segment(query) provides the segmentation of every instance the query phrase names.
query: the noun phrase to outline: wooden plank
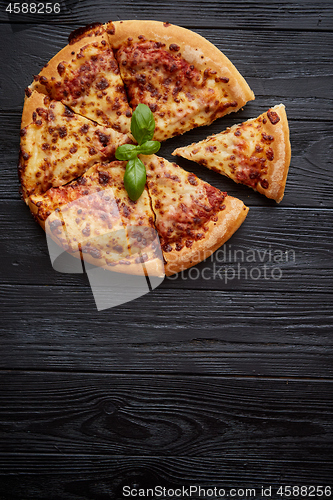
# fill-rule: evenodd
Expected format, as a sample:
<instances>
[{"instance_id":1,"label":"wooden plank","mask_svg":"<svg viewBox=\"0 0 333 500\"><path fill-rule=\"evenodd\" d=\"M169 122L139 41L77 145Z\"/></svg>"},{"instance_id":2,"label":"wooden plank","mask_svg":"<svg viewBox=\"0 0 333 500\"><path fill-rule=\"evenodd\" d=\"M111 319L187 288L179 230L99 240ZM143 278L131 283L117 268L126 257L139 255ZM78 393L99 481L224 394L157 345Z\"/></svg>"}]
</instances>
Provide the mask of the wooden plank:
<instances>
[{"instance_id":1,"label":"wooden plank","mask_svg":"<svg viewBox=\"0 0 333 500\"><path fill-rule=\"evenodd\" d=\"M297 209L277 207L251 207L246 220L242 226L224 246L203 262L192 269L165 279L161 288L213 289L222 290L281 291L332 292L333 261L331 256L332 242L332 225L333 211L320 209ZM28 209L22 201L9 200L0 202L0 230L2 234L2 282L9 284L29 284L60 285L76 284L80 288L85 279L81 275L63 274L53 270L50 261L44 232L34 221Z\"/></svg>"},{"instance_id":2,"label":"wooden plank","mask_svg":"<svg viewBox=\"0 0 333 500\"><path fill-rule=\"evenodd\" d=\"M102 491L105 498L122 498L122 488L126 485L136 488L163 486L170 488L199 484L203 487L236 488L253 487L259 489L254 498L260 498L260 485L273 486L275 490L281 485L329 485L331 477L332 409L331 382L284 380L263 380L210 377L107 375L43 373L1 373L0 402L0 432L2 447L0 462L2 493L3 498L43 500L49 498L84 499L99 498Z\"/></svg>"},{"instance_id":3,"label":"wooden plank","mask_svg":"<svg viewBox=\"0 0 333 500\"><path fill-rule=\"evenodd\" d=\"M333 33L312 33L310 39L307 33L289 32L286 40L286 32L274 31L261 31L259 38L257 31L205 29L195 29L224 52L248 81L256 96L256 100L247 104L243 111L237 114L240 120L255 117L269 107L282 102L286 105L289 117L293 119L330 120L332 115L331 90L331 80L332 70L330 53L326 47L333 42ZM8 70L1 75L3 94L1 101L1 110L21 110L24 96L24 88L31 83L33 74L38 73L43 65L59 50L67 43L67 38L71 28L64 26L46 25L25 25L25 29L13 34L9 24L0 25L1 37L4 43L3 54L4 63ZM226 120L219 121L227 125Z\"/></svg>"},{"instance_id":4,"label":"wooden plank","mask_svg":"<svg viewBox=\"0 0 333 500\"><path fill-rule=\"evenodd\" d=\"M128 0L113 4L111 9L108 0L100 0L93 4L88 0L67 0L61 3L62 8L59 15L51 15L35 16L26 14L22 15L13 14L8 16L5 9L1 10L0 21L5 22L10 21L15 27L15 23L39 22L43 24L50 23L67 23L84 25L96 21L107 22L110 18L114 20L135 19L154 19L183 25L189 27L202 27L237 28L276 29L323 30L332 29L332 3L328 0L321 0L320 7L310 0L283 0L267 2L258 2L251 0L235 3L230 0L224 1L222 9L219 3L208 0L180 0L171 4L165 0L142 0L134 3Z\"/></svg>"},{"instance_id":5,"label":"wooden plank","mask_svg":"<svg viewBox=\"0 0 333 500\"><path fill-rule=\"evenodd\" d=\"M269 486L274 495L280 486L301 485L330 485L332 472L332 462L273 459L262 460L258 459L252 460L247 458L230 460L224 456L216 457L181 458L175 457L123 457L66 455L59 453L51 455L5 455L2 461L7 472L2 481L4 500L49 500L53 498L71 500L83 500L100 499L117 500L124 497L124 487L136 489L161 487L157 496L149 498L173 498L162 496L164 491L170 495L175 488L185 489L197 485L207 489L209 496L199 498L212 498L212 488L224 489L227 494L240 494L239 498L245 498L244 493L256 500L266 498L261 495L261 487L264 486L266 496L270 494ZM199 499L193 493L191 498ZM317 490L309 489L310 494ZM251 487L256 489L251 494ZM151 489L147 496L152 494Z\"/></svg>"},{"instance_id":6,"label":"wooden plank","mask_svg":"<svg viewBox=\"0 0 333 500\"><path fill-rule=\"evenodd\" d=\"M332 295L291 293L248 293L157 289L152 293L121 306L97 312L89 287L15 286L1 286L0 293L2 308L0 369L10 369L116 371L130 372L201 373L254 376L276 376L329 377L333 376L331 331L332 323Z\"/></svg>"},{"instance_id":7,"label":"wooden plank","mask_svg":"<svg viewBox=\"0 0 333 500\"><path fill-rule=\"evenodd\" d=\"M285 196L280 206L288 207L302 207L331 208L333 204L333 170L331 166L332 151L331 138L333 134L333 122L316 122L294 121L292 118L289 122L292 148L292 158L286 188ZM194 163L181 158L175 158L171 154L176 147L201 140L211 133L217 133L226 127L239 122L241 118L229 118L219 120L209 127L196 129L183 136L172 139L162 144L159 154L171 161L175 161L188 171L192 171L204 180L233 196L242 198L248 206L277 206L274 202L244 186L236 184L227 178ZM19 141L20 113L10 112L6 113L2 112L0 116L0 133L2 140L0 147L0 165L2 180L0 187L0 195L2 199L19 199L19 185L17 171Z\"/></svg>"},{"instance_id":8,"label":"wooden plank","mask_svg":"<svg viewBox=\"0 0 333 500\"><path fill-rule=\"evenodd\" d=\"M85 455L158 457L206 459L247 460L298 461L331 461L332 415L331 382L253 379L183 376L72 374L15 372L2 372L1 376L0 401L0 433L2 445L0 460L2 474L6 471L5 457L17 453L22 457L29 452L32 456L48 454L78 455L77 459ZM31 465L19 461L17 471L33 472ZM49 462L41 467L40 473L52 473ZM213 477L207 469L206 481Z\"/></svg>"},{"instance_id":9,"label":"wooden plank","mask_svg":"<svg viewBox=\"0 0 333 500\"><path fill-rule=\"evenodd\" d=\"M2 349L21 351L37 349L42 350L50 346L50 355L57 356L51 349L55 344L58 350L65 340L64 353L67 347L82 350L80 356L98 351L98 344L102 352L107 345L120 346L152 344L160 342L193 342L192 348L215 349L215 343L240 344L239 351L249 342L253 351L259 345L276 344L282 350L298 345L310 346L326 351L333 342L330 329L333 317L332 296L318 293L306 294L297 292L279 293L205 291L155 289L152 293L117 307L98 312L88 285L80 288L73 286L61 287L51 286L1 286L2 321L0 327L3 340ZM89 331L92 324L100 334L97 338L90 336ZM1 367L8 367L10 363L8 358L3 357ZM16 337L11 337L15 332L21 336L20 345L16 345ZM38 337L42 331L44 337ZM106 357L111 356L108 350Z\"/></svg>"}]
</instances>

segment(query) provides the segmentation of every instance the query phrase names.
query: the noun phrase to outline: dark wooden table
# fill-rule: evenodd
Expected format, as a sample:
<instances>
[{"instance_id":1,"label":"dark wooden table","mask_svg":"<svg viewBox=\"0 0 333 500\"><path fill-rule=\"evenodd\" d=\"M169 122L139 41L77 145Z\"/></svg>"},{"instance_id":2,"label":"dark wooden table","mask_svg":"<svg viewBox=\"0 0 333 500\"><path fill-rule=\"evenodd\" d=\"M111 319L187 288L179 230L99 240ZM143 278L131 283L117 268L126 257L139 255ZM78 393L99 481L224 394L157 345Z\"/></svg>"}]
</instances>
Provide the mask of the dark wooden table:
<instances>
[{"instance_id":1,"label":"dark wooden table","mask_svg":"<svg viewBox=\"0 0 333 500\"><path fill-rule=\"evenodd\" d=\"M4 12L8 2L1 2L0 25L1 32L0 113L1 147L0 208L1 212L0 487L0 500L73 500L126 498L122 487L142 488L191 486L224 488L231 499L229 488L255 488L255 493L237 491L235 498L289 498L288 489L277 495L278 486L326 486L332 484L332 273L332 185L332 108L333 4L331 0L231 1L167 0L142 1L70 0L61 3L61 13L54 17L14 16ZM20 199L16 169L24 89L48 59L66 44L69 31L91 22L135 18L168 21L197 31L219 47L244 75L257 96L243 110L163 144L161 154L170 160L175 145L184 145L254 116L283 101L286 107L291 131L292 160L284 199L279 206L256 193L186 160L178 162L210 183L242 199L250 208L247 220L225 247L232 253L215 257L174 279L166 279L154 292L119 307L97 312L86 275L56 273L51 267L44 235ZM328 498L310 488L302 498ZM263 496L261 486L273 488Z\"/></svg>"}]
</instances>

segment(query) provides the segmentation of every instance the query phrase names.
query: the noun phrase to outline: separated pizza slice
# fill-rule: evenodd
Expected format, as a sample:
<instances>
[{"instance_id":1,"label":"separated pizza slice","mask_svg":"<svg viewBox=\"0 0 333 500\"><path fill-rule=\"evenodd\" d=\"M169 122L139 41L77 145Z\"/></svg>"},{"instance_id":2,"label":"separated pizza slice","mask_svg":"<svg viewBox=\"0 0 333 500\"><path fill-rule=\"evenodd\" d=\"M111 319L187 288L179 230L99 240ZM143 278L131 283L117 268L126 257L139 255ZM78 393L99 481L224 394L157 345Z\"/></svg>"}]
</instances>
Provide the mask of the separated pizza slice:
<instances>
[{"instance_id":1,"label":"separated pizza slice","mask_svg":"<svg viewBox=\"0 0 333 500\"><path fill-rule=\"evenodd\" d=\"M33 195L29 199L29 206L36 219L54 241L67 252L96 266L128 274L143 274L143 265L146 274L158 276L164 276L163 260L154 223L154 214L151 208L147 188L136 202L131 201L124 188L123 180L126 166L125 162L114 161L108 164L95 164L78 179L64 186L49 189L45 194L37 196Z\"/></svg>"},{"instance_id":2,"label":"separated pizza slice","mask_svg":"<svg viewBox=\"0 0 333 500\"><path fill-rule=\"evenodd\" d=\"M172 154L187 158L229 177L235 181L249 186L268 197L280 202L283 198L291 156L291 150L289 138L289 128L284 105L280 104L268 110L257 118L249 120L241 124L233 126L225 131L197 143L194 143L187 147L177 148Z\"/></svg>"},{"instance_id":3,"label":"separated pizza slice","mask_svg":"<svg viewBox=\"0 0 333 500\"><path fill-rule=\"evenodd\" d=\"M248 209L241 200L231 197L205 182L201 180L192 173L187 172L177 165L155 155L140 157L146 166L147 176L147 185L152 204L152 208L155 214L155 224L159 237L165 261L165 275L171 275L193 266L208 257L226 241L230 238L243 222L247 214Z\"/></svg>"},{"instance_id":4,"label":"separated pizza slice","mask_svg":"<svg viewBox=\"0 0 333 500\"><path fill-rule=\"evenodd\" d=\"M74 113L59 101L50 100L46 95L34 91L30 97L26 99L22 117L21 140L21 150L19 168L19 175L25 201L32 194L42 194L51 187L63 185L78 177L96 162L115 160L115 151L119 145L132 142L128 136L113 129L100 126L92 121Z\"/></svg>"},{"instance_id":5,"label":"separated pizza slice","mask_svg":"<svg viewBox=\"0 0 333 500\"><path fill-rule=\"evenodd\" d=\"M125 85L130 105L134 109L140 102L148 105L154 114L156 126L154 138L160 141L183 133L195 127L209 124L215 119L233 111L237 111L249 101L254 99L254 95L245 80L226 56L211 43L199 35L189 30L168 23L132 20L112 23L108 30L110 44L115 50L116 58L119 64L120 73Z\"/></svg>"},{"instance_id":6,"label":"separated pizza slice","mask_svg":"<svg viewBox=\"0 0 333 500\"><path fill-rule=\"evenodd\" d=\"M130 130L130 118L132 113L128 103L118 66L112 50L109 45L106 30L99 22L84 28L80 28L72 33L69 38L69 44L60 51L47 63L31 85L26 91L28 97L33 89L43 93L53 99L59 100L76 112L102 125L111 127L120 132L127 134Z\"/></svg>"}]
</instances>

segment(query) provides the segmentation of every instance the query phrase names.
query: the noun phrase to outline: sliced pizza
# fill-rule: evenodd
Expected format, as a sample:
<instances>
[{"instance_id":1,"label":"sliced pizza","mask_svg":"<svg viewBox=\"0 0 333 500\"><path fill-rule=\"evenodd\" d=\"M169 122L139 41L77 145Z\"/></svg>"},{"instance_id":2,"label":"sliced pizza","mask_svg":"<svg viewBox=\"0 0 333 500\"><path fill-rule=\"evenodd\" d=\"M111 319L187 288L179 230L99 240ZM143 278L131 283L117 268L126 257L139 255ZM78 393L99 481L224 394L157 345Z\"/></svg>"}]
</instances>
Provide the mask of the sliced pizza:
<instances>
[{"instance_id":1,"label":"sliced pizza","mask_svg":"<svg viewBox=\"0 0 333 500\"><path fill-rule=\"evenodd\" d=\"M189 30L168 23L132 20L112 23L108 29L109 40L118 61L121 77L124 82L130 105L134 109L140 102L148 105L154 114L156 125L154 139L160 141L183 133L195 127L210 124L213 120L233 111L237 111L249 101L254 99L254 95L245 80L226 56L215 46L199 35Z\"/></svg>"},{"instance_id":2,"label":"sliced pizza","mask_svg":"<svg viewBox=\"0 0 333 500\"><path fill-rule=\"evenodd\" d=\"M23 194L26 201L31 194L42 194L51 187L65 184L78 177L86 170L96 162L113 160L118 145L132 142L129 136L118 132L114 129L101 126L90 120L76 114L59 101L50 100L46 95L34 91L30 97L26 99L22 117L21 140L21 150L19 168L19 173Z\"/></svg>"},{"instance_id":3,"label":"sliced pizza","mask_svg":"<svg viewBox=\"0 0 333 500\"><path fill-rule=\"evenodd\" d=\"M204 140L186 147L177 148L172 154L187 158L229 177L235 181L249 186L268 197L280 202L283 198L291 156L291 150L289 138L289 128L284 104L280 104L270 109L256 118L234 126L221 133L211 136Z\"/></svg>"},{"instance_id":4,"label":"sliced pizza","mask_svg":"<svg viewBox=\"0 0 333 500\"><path fill-rule=\"evenodd\" d=\"M147 176L147 186L155 217L155 224L159 237L165 261L165 275L171 275L186 269L200 262L209 256L226 241L230 238L243 222L249 209L240 200L229 196L173 163L155 155L140 157L146 166Z\"/></svg>"},{"instance_id":5,"label":"sliced pizza","mask_svg":"<svg viewBox=\"0 0 333 500\"><path fill-rule=\"evenodd\" d=\"M151 209L149 196L146 188L137 202L130 200L124 188L123 178L126 166L125 162L114 161L108 164L95 164L78 179L64 186L49 189L45 194L37 196L33 195L29 200L29 206L36 219L54 241L67 252L92 264L122 273L142 275L143 266L148 274L161 276L164 272L163 261L154 224L154 214Z\"/></svg>"},{"instance_id":6,"label":"sliced pizza","mask_svg":"<svg viewBox=\"0 0 333 500\"><path fill-rule=\"evenodd\" d=\"M129 274L142 274L142 262L150 275L174 274L190 267L207 258L233 234L245 219L248 209L240 200L231 197L199 179L194 175L160 157L152 156L140 156L147 169L147 186L139 199L135 202L130 200L124 188L123 180L126 163L116 161L106 165L96 164L87 171L78 179L64 186L49 189L44 195L32 195L29 199L29 206L36 219L55 242L68 252L97 266ZM163 254L165 267L163 268L161 249Z\"/></svg>"},{"instance_id":7,"label":"sliced pizza","mask_svg":"<svg viewBox=\"0 0 333 500\"><path fill-rule=\"evenodd\" d=\"M47 63L31 85L25 90L28 97L33 89L43 93L53 99L59 100L76 112L102 125L109 126L122 133L128 133L130 129L130 118L132 113L128 103L118 66L108 42L108 38L105 27L99 23L95 23L84 28L80 28L72 33L69 38L69 44L61 50ZM112 29L111 23L107 29Z\"/></svg>"}]
</instances>

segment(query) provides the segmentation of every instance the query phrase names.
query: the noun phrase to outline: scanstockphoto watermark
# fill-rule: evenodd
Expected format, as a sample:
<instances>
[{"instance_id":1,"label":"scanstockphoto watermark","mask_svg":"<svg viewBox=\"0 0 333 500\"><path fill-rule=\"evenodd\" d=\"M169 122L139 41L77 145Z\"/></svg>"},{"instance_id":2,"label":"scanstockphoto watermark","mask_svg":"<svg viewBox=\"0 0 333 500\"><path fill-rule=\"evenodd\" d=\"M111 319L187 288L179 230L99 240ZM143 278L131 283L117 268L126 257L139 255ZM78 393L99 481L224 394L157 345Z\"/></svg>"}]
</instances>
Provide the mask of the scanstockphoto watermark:
<instances>
[{"instance_id":1,"label":"scanstockphoto watermark","mask_svg":"<svg viewBox=\"0 0 333 500\"><path fill-rule=\"evenodd\" d=\"M256 488L228 488L230 489L215 487L202 487L197 485L183 486L173 488L169 488L162 486L156 486L152 488L135 488L125 485L122 490L123 498L135 498L139 497L146 498L160 498L164 500L174 498L196 498L201 497L205 499L210 498L215 499L225 497L236 498L255 498L256 494Z\"/></svg>"},{"instance_id":2,"label":"scanstockphoto watermark","mask_svg":"<svg viewBox=\"0 0 333 500\"><path fill-rule=\"evenodd\" d=\"M123 498L158 498L164 499L189 498L217 499L226 498L240 500L263 498L270 500L293 498L330 498L332 494L332 487L328 485L322 485L318 486L310 485L278 485L274 486L268 485L262 485L255 487L232 487L228 488L222 487L203 487L199 485L181 486L173 488L169 488L158 485L152 488L138 488L125 485L122 489Z\"/></svg>"},{"instance_id":3,"label":"scanstockphoto watermark","mask_svg":"<svg viewBox=\"0 0 333 500\"><path fill-rule=\"evenodd\" d=\"M283 267L296 264L296 254L294 249L286 248L275 248L270 244L264 248L245 248L235 247L231 244L227 244L205 259L207 266L203 267L193 267L186 271L182 271L168 277L169 280L177 279L180 275L183 280L221 280L226 284L231 281L238 280L252 281L267 280L279 281L283 276ZM202 254L195 255L195 251L193 256L193 262L202 260ZM172 270L173 263L172 258L169 261L169 266Z\"/></svg>"}]
</instances>

